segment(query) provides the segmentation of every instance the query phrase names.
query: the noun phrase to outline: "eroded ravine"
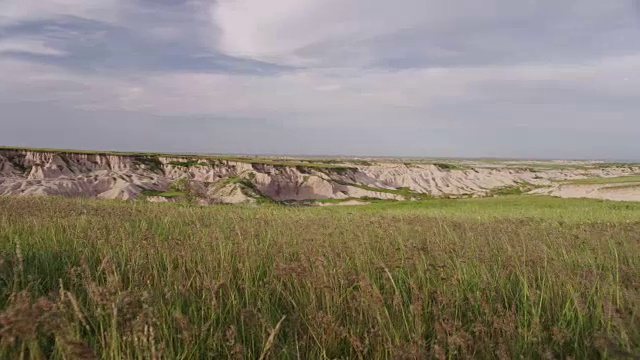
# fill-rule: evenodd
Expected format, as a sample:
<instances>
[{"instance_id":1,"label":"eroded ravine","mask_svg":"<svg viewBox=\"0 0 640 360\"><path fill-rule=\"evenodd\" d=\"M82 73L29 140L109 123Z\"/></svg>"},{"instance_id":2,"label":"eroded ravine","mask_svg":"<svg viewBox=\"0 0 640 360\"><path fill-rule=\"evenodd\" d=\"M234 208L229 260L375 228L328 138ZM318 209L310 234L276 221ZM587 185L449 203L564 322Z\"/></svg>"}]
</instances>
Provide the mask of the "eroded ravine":
<instances>
[{"instance_id":1,"label":"eroded ravine","mask_svg":"<svg viewBox=\"0 0 640 360\"><path fill-rule=\"evenodd\" d=\"M364 164L279 163L271 161L220 159L208 157L148 155L126 155L1 149L0 154L0 195L45 195L129 200L143 198L152 201L173 201L186 198L204 204L267 201L293 201L373 199L403 200L435 197L488 196L505 189L521 189L562 196L560 181L589 177L608 177L640 174L640 168L631 166L554 169L541 170L537 169L477 165L449 168L433 164L406 164L398 162ZM640 199L640 187L629 187L622 198L618 190L615 200ZM600 191L595 198L607 198L606 191ZM577 198L589 194L576 193Z\"/></svg>"}]
</instances>

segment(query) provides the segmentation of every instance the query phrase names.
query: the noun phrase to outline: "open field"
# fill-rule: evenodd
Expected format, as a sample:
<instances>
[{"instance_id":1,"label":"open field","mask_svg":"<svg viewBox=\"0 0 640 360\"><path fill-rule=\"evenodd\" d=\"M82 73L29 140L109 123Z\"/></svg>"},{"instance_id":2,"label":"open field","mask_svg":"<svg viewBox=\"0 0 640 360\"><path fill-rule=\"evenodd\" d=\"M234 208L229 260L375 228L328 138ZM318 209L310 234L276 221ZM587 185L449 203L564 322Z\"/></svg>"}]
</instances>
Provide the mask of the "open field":
<instances>
[{"instance_id":1,"label":"open field","mask_svg":"<svg viewBox=\"0 0 640 360\"><path fill-rule=\"evenodd\" d=\"M581 179L566 181L566 183L573 184L616 184L627 183L640 182L640 175L632 176L606 177L601 177L593 178Z\"/></svg>"},{"instance_id":2,"label":"open field","mask_svg":"<svg viewBox=\"0 0 640 360\"><path fill-rule=\"evenodd\" d=\"M0 198L0 358L198 359L203 358L291 359L478 358L633 358L640 353L640 204L542 197L508 196L488 199L436 200L421 202L380 202L360 207L210 206L49 198Z\"/></svg>"}]
</instances>

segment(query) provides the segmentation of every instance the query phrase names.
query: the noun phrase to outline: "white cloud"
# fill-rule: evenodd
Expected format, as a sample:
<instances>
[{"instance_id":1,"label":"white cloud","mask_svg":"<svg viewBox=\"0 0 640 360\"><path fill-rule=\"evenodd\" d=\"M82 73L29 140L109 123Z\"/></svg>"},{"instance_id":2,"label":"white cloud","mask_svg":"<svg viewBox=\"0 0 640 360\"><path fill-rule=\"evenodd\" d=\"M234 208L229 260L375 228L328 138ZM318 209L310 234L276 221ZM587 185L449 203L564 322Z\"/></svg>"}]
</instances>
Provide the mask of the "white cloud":
<instances>
[{"instance_id":1,"label":"white cloud","mask_svg":"<svg viewBox=\"0 0 640 360\"><path fill-rule=\"evenodd\" d=\"M15 53L36 55L59 56L64 56L68 54L64 51L60 50L48 45L45 41L39 39L23 38L12 38L10 39L0 39L0 55L4 53Z\"/></svg>"},{"instance_id":2,"label":"white cloud","mask_svg":"<svg viewBox=\"0 0 640 360\"><path fill-rule=\"evenodd\" d=\"M413 48L414 52L424 52L448 55L455 53L452 49L447 49L452 37L461 31L471 35L488 28L500 32L498 39L486 38L487 44L475 44L477 48L501 46L493 42L504 41L515 30L523 30L535 23L537 27L531 29L533 38L545 36L540 30L547 31L554 28L557 35L573 31L585 31L588 27L620 19L633 20L633 15L629 15L632 5L623 1L575 0L564 0L560 3L554 0L447 0L401 0L397 1L379 0L269 0L221 0L214 5L212 11L213 22L222 30L217 45L222 51L232 55L287 65L308 66L346 65L351 66L368 65L390 49L378 49L375 39L398 36L396 47ZM433 38L439 39L438 44L430 43Z\"/></svg>"},{"instance_id":3,"label":"white cloud","mask_svg":"<svg viewBox=\"0 0 640 360\"><path fill-rule=\"evenodd\" d=\"M476 67L452 69L419 69L399 71L358 71L351 69L306 70L269 76L193 73L155 73L142 76L115 76L79 74L49 66L11 61L0 62L0 72L8 75L0 86L0 99L17 102L23 99L54 102L72 108L99 110L121 110L159 115L227 117L270 119L301 126L396 126L403 123L423 124L437 126L484 125L493 126L514 121L528 123L531 127L566 126L609 127L612 120L629 125L633 122L632 110L624 107L612 108L612 101L632 100L640 86L640 56L629 56L578 65L523 65L507 67ZM509 114L506 118L479 118L474 109L488 106L496 112ZM537 118L541 111L549 115L543 118Z\"/></svg>"},{"instance_id":4,"label":"white cloud","mask_svg":"<svg viewBox=\"0 0 640 360\"><path fill-rule=\"evenodd\" d=\"M0 25L10 25L26 21L32 21L52 19L58 18L66 16L71 16L100 21L109 22L116 21L121 5L119 0L3 0L0 4Z\"/></svg>"},{"instance_id":5,"label":"white cloud","mask_svg":"<svg viewBox=\"0 0 640 360\"><path fill-rule=\"evenodd\" d=\"M379 135L399 129L410 135L416 129L464 129L472 139L479 128L500 138L509 126L536 129L593 129L623 136L639 129L636 95L640 85L640 54L637 40L638 30L630 1L620 0L480 0L238 0L138 1L116 0L0 0L0 104L10 105L16 115L29 114L30 102L43 102L80 117L93 114L107 122L113 111L147 119L162 115L176 116L172 121L193 117L251 119L282 123L283 127L323 129L328 133L347 127L356 133L377 127ZM298 67L273 74L273 67L242 61L234 68L237 59L220 56L218 51L233 56ZM40 63L15 58L16 53L59 57ZM107 23L110 27L69 20L68 16ZM71 126L63 117L37 119L41 121ZM225 73L226 68L235 72L257 68L261 75ZM30 21L46 21L42 28L24 23ZM409 146L423 146L419 137ZM12 121L10 117L3 115L1 121Z\"/></svg>"},{"instance_id":6,"label":"white cloud","mask_svg":"<svg viewBox=\"0 0 640 360\"><path fill-rule=\"evenodd\" d=\"M252 0L225 0L213 6L213 21L222 29L219 45L222 50L233 55L253 58L265 61L295 65L317 65L320 59L303 54L307 48L318 45L359 41L417 26L429 17L427 2L416 0L393 2L374 0L363 1L317 0L302 1L294 0L276 0L272 1Z\"/></svg>"}]
</instances>

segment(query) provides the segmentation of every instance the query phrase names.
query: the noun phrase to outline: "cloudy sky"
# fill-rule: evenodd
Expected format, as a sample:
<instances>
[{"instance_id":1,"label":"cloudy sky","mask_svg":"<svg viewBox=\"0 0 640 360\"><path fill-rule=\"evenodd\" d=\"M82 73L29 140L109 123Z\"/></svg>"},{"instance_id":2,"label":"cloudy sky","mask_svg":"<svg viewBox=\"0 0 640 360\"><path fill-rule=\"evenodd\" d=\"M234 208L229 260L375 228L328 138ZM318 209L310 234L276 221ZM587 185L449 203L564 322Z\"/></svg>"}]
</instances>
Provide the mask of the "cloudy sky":
<instances>
[{"instance_id":1,"label":"cloudy sky","mask_svg":"<svg viewBox=\"0 0 640 360\"><path fill-rule=\"evenodd\" d=\"M20 146L220 153L387 155L479 157L595 158L640 160L640 0L123 0L0 0L0 144Z\"/></svg>"}]
</instances>

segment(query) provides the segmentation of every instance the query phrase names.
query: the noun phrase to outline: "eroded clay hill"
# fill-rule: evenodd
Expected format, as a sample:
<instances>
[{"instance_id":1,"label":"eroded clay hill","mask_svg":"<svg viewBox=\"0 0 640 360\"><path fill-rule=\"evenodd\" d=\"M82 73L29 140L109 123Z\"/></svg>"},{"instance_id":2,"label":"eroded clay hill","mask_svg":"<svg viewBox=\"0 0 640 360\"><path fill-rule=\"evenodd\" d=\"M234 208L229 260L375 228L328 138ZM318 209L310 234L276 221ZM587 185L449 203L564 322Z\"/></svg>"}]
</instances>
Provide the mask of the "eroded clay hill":
<instances>
[{"instance_id":1,"label":"eroded clay hill","mask_svg":"<svg viewBox=\"0 0 640 360\"><path fill-rule=\"evenodd\" d=\"M350 163L330 164L315 162L279 162L275 160L230 159L188 156L182 157L137 154L133 155L99 154L0 149L0 195L45 195L129 200L144 199L151 201L172 201L187 199L204 204L267 201L298 201L376 199L408 200L435 197L486 196L509 191L534 191L553 195L559 188L558 184L563 181L593 177L611 177L640 174L640 168L631 166L615 166L584 168L535 169L518 167L473 165L455 166L428 164L381 163L359 165ZM598 198L608 198L599 192ZM634 190L640 193L640 186Z\"/></svg>"}]
</instances>

